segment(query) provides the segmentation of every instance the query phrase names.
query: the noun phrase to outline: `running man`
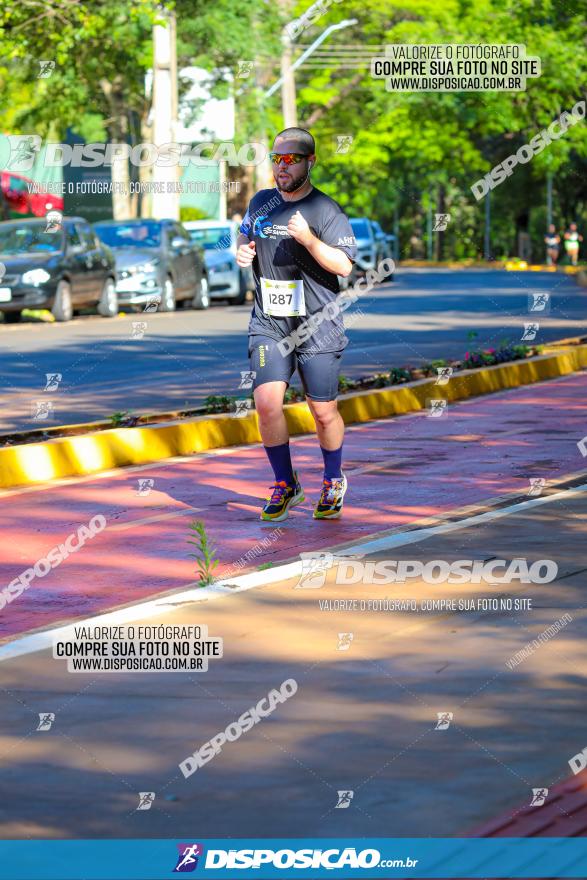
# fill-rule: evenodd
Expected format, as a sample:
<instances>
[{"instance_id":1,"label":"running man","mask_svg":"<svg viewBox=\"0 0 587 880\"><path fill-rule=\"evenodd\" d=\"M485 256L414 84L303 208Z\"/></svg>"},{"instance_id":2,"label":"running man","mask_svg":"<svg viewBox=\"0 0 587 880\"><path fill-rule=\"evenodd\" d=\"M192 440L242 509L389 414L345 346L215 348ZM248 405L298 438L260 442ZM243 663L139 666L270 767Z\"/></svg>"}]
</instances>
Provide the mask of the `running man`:
<instances>
[{"instance_id":1,"label":"running man","mask_svg":"<svg viewBox=\"0 0 587 880\"><path fill-rule=\"evenodd\" d=\"M251 199L237 242L237 263L242 268L252 266L255 283L255 299L249 326L249 347L250 367L254 374L254 398L263 443L275 477L271 495L261 512L261 519L275 521L287 519L289 508L304 501L304 493L291 461L288 430L283 410L284 393L297 366L314 422L324 461L323 487L313 515L318 519L334 519L341 515L347 482L342 470L344 424L337 407L339 369L343 350L347 344L341 311L332 318L321 312L339 293L338 277L350 275L356 252L356 243L348 218L336 202L310 184L310 172L316 161L314 138L307 130L289 127L277 135L270 157L276 188L261 190ZM304 342L292 345L290 334L319 312L323 319Z\"/></svg>"},{"instance_id":2,"label":"running man","mask_svg":"<svg viewBox=\"0 0 587 880\"><path fill-rule=\"evenodd\" d=\"M578 258L580 242L584 241L583 238L578 232L576 223L571 223L568 230L564 233L565 245L566 250L572 265L576 266L578 262Z\"/></svg>"},{"instance_id":3,"label":"running man","mask_svg":"<svg viewBox=\"0 0 587 880\"><path fill-rule=\"evenodd\" d=\"M546 246L547 261L547 265L554 265L556 266L559 254L561 238L556 231L556 228L554 224L549 224L548 231L544 238Z\"/></svg>"}]
</instances>

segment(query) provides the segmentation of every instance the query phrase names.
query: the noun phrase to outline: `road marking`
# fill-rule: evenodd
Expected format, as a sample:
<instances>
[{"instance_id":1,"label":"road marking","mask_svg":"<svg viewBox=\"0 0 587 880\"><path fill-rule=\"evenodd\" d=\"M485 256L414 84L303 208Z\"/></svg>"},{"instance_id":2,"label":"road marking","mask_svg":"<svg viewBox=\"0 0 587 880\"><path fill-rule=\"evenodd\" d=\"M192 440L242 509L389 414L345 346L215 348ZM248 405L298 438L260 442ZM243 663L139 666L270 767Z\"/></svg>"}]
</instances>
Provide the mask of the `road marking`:
<instances>
[{"instance_id":1,"label":"road marking","mask_svg":"<svg viewBox=\"0 0 587 880\"><path fill-rule=\"evenodd\" d=\"M69 624L19 638L0 647L0 662L50 649L55 639L69 636L73 626L117 625L146 619L175 610L180 604L204 602L278 582L292 579L302 574L302 560L298 560L260 572L256 571L206 587L198 587L196 582L188 585L188 589L82 620L76 620ZM587 483L568 490L532 499L462 519L440 524L436 526L397 533L350 546L336 553L337 556L353 555L357 553L372 553L421 542L435 536L479 525L515 514L555 501L582 494L587 490Z\"/></svg>"},{"instance_id":2,"label":"road marking","mask_svg":"<svg viewBox=\"0 0 587 880\"><path fill-rule=\"evenodd\" d=\"M188 508L181 510L168 513L150 516L141 519L126 521L121 523L107 524L108 531L119 531L128 529L143 525L170 519L204 510L204 508Z\"/></svg>"}]
</instances>

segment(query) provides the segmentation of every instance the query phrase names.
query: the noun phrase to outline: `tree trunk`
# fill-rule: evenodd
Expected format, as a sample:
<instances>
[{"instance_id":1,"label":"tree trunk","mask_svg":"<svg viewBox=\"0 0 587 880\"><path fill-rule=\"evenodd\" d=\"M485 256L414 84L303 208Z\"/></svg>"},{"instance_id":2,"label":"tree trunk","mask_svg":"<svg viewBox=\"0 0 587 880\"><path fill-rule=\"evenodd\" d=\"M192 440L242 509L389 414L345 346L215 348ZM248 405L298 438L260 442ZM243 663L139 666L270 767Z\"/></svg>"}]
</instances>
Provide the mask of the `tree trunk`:
<instances>
[{"instance_id":1,"label":"tree trunk","mask_svg":"<svg viewBox=\"0 0 587 880\"><path fill-rule=\"evenodd\" d=\"M124 102L122 81L117 77L112 83L102 79L100 84L110 106L110 117L107 121L107 129L110 142L114 145L121 144L127 144L129 139L129 129L127 112ZM130 219L133 215L131 211L131 206L129 168L128 160L125 156L115 153L112 160L111 173L112 183L120 186L115 186L112 198L113 214L114 219L119 220Z\"/></svg>"},{"instance_id":2,"label":"tree trunk","mask_svg":"<svg viewBox=\"0 0 587 880\"><path fill-rule=\"evenodd\" d=\"M435 256L436 262L444 260L445 232L438 230L437 235L435 249L436 251ZM438 197L437 210L439 214L445 214L445 197L446 193L444 185L440 184L438 188Z\"/></svg>"}]
</instances>

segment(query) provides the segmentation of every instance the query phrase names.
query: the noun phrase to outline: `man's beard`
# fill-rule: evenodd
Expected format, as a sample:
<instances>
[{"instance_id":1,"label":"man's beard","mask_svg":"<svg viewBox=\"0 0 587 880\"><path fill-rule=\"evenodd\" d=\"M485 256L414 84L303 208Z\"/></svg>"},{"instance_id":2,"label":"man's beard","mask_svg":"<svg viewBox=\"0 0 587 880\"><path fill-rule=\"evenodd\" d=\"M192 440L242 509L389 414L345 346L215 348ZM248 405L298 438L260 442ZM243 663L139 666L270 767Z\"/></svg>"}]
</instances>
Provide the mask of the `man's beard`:
<instances>
[{"instance_id":1,"label":"man's beard","mask_svg":"<svg viewBox=\"0 0 587 880\"><path fill-rule=\"evenodd\" d=\"M309 177L310 170L309 168L304 177L303 177L298 180L291 180L287 183L281 184L278 179L275 179L277 189L281 192L288 192L286 193L294 192L299 189L305 184Z\"/></svg>"}]
</instances>

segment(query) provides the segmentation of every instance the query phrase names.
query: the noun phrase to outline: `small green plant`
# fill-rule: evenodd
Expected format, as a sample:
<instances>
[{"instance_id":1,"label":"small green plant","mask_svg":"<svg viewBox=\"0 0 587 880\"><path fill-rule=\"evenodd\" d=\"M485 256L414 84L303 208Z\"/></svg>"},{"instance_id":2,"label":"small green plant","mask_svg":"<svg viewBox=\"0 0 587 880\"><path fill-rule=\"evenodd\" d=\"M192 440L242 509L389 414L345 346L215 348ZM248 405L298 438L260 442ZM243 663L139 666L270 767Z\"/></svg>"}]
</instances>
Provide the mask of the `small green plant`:
<instances>
[{"instance_id":1,"label":"small green plant","mask_svg":"<svg viewBox=\"0 0 587 880\"><path fill-rule=\"evenodd\" d=\"M338 380L339 386L339 392L342 393L353 390L357 387L357 382L344 376L345 375L340 375Z\"/></svg>"},{"instance_id":2,"label":"small green plant","mask_svg":"<svg viewBox=\"0 0 587 880\"><path fill-rule=\"evenodd\" d=\"M191 532L188 542L196 548L197 553L189 553L188 555L196 559L196 565L199 575L198 583L202 587L208 586L214 582L213 569L220 563L215 557L216 549L209 544L208 538L203 521L192 521L189 525Z\"/></svg>"},{"instance_id":3,"label":"small green plant","mask_svg":"<svg viewBox=\"0 0 587 880\"><path fill-rule=\"evenodd\" d=\"M286 391L284 397L285 403L294 403L304 398L304 394L300 389L293 387L289 387Z\"/></svg>"},{"instance_id":4,"label":"small green plant","mask_svg":"<svg viewBox=\"0 0 587 880\"><path fill-rule=\"evenodd\" d=\"M229 412L233 407L235 398L224 395L209 395L205 400L205 405L206 413L212 413Z\"/></svg>"},{"instance_id":5,"label":"small green plant","mask_svg":"<svg viewBox=\"0 0 587 880\"><path fill-rule=\"evenodd\" d=\"M267 562L258 566L258 571L262 571L270 568L273 567L274 563L272 562Z\"/></svg>"},{"instance_id":6,"label":"small green plant","mask_svg":"<svg viewBox=\"0 0 587 880\"><path fill-rule=\"evenodd\" d=\"M118 427L122 426L127 427L133 427L137 425L143 417L141 414L134 415L130 412L126 411L114 412L110 417L112 427Z\"/></svg>"},{"instance_id":7,"label":"small green plant","mask_svg":"<svg viewBox=\"0 0 587 880\"><path fill-rule=\"evenodd\" d=\"M384 373L380 373L374 375L372 383L373 387L378 388L385 387L390 384L390 374Z\"/></svg>"},{"instance_id":8,"label":"small green plant","mask_svg":"<svg viewBox=\"0 0 587 880\"><path fill-rule=\"evenodd\" d=\"M196 207L186 206L180 208L180 223L197 220L208 219L206 212Z\"/></svg>"},{"instance_id":9,"label":"small green plant","mask_svg":"<svg viewBox=\"0 0 587 880\"><path fill-rule=\"evenodd\" d=\"M409 370L402 367L393 367L389 372L389 384L398 384L411 380L411 374Z\"/></svg>"},{"instance_id":10,"label":"small green plant","mask_svg":"<svg viewBox=\"0 0 587 880\"><path fill-rule=\"evenodd\" d=\"M113 413L110 417L110 420L113 427L118 427L123 424L125 420L129 417L129 413L126 411L121 411Z\"/></svg>"}]
</instances>

